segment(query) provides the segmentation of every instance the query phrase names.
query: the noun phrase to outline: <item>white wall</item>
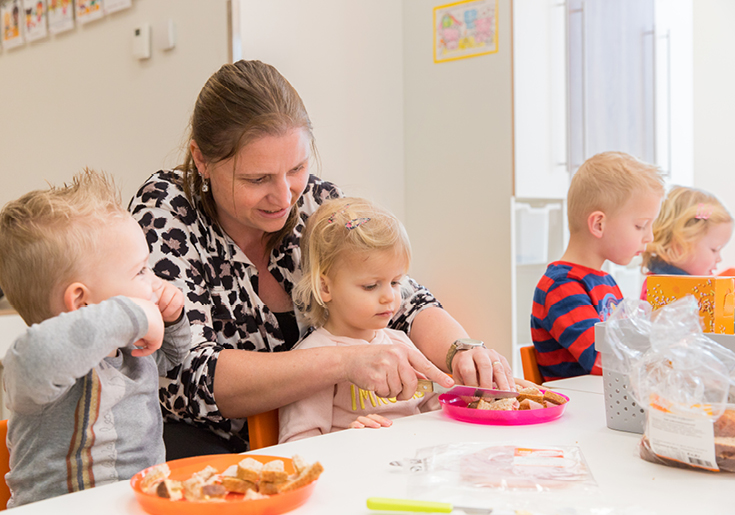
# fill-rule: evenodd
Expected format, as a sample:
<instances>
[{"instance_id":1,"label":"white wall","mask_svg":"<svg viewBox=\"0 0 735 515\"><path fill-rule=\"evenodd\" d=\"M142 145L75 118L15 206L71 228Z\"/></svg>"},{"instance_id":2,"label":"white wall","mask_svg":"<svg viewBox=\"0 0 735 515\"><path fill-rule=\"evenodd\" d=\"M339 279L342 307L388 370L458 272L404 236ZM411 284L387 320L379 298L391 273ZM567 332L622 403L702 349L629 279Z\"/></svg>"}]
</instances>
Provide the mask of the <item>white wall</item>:
<instances>
[{"instance_id":1,"label":"white wall","mask_svg":"<svg viewBox=\"0 0 735 515\"><path fill-rule=\"evenodd\" d=\"M404 95L406 135L406 225L417 257L414 274L423 280L473 337L483 339L509 358L511 346L511 301L510 198L512 194L513 154L511 16L509 0L499 0L499 53L437 64L432 60L432 8L447 3L441 0L405 0L404 5Z\"/></svg>"},{"instance_id":2,"label":"white wall","mask_svg":"<svg viewBox=\"0 0 735 515\"><path fill-rule=\"evenodd\" d=\"M735 3L730 0L695 0L694 5L694 166L694 186L713 192L727 205L731 214L735 215L735 126L735 57L732 52L733 38L732 22L735 18ZM731 241L723 253L723 261L720 265L720 270L735 266L735 243Z\"/></svg>"},{"instance_id":3,"label":"white wall","mask_svg":"<svg viewBox=\"0 0 735 515\"><path fill-rule=\"evenodd\" d=\"M239 0L242 58L260 60L273 65L290 81L302 97L311 118L322 164L320 176L337 184L349 195L370 198L384 205L400 218L404 216L404 188L402 79L402 15L399 2L392 0L280 0L276 2L257 0Z\"/></svg>"},{"instance_id":4,"label":"white wall","mask_svg":"<svg viewBox=\"0 0 735 515\"><path fill-rule=\"evenodd\" d=\"M180 160L179 149L183 144L191 110L197 95L207 78L228 60L228 21L226 0L133 0L133 7L65 33L0 53L0 165L3 187L0 191L0 206L32 189L46 187L46 181L59 185L85 166L113 173L123 189L125 203L148 175L163 167L175 166ZM176 23L178 40L176 48L166 52L154 47L150 60L139 61L132 57L132 29L141 22L150 22L154 28L169 17Z\"/></svg>"}]
</instances>

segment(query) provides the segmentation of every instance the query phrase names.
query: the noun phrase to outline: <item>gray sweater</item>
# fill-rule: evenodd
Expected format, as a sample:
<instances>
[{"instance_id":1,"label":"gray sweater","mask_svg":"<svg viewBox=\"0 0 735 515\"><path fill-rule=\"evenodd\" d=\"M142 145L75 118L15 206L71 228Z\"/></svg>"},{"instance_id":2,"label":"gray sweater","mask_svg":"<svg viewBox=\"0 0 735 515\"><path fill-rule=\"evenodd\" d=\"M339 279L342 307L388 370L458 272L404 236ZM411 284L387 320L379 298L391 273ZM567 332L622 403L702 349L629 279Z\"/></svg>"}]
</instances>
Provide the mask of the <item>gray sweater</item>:
<instances>
[{"instance_id":1,"label":"gray sweater","mask_svg":"<svg viewBox=\"0 0 735 515\"><path fill-rule=\"evenodd\" d=\"M166 329L162 347L151 356L132 357L133 343L147 333L147 320L141 308L126 297L114 297L104 302L61 315L32 326L14 342L3 361L6 403L12 413L9 420L7 441L10 451L10 471L5 477L12 494L8 508L129 478L144 468L166 461L162 437L162 418L158 398L158 377L182 362L188 351L191 339L187 317ZM106 357L118 348L116 357Z\"/></svg>"}]
</instances>

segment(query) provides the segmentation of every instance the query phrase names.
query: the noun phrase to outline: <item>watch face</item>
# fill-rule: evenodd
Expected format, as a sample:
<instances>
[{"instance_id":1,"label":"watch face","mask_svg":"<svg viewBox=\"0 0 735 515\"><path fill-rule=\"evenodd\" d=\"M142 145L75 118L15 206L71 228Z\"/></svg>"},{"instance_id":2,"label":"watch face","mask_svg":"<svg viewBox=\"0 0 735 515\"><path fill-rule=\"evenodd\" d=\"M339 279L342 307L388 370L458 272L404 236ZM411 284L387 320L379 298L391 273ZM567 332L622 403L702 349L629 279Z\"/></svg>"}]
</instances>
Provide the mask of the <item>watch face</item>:
<instances>
[{"instance_id":1,"label":"watch face","mask_svg":"<svg viewBox=\"0 0 735 515\"><path fill-rule=\"evenodd\" d=\"M458 349L470 349L476 347L484 346L484 342L480 340L468 338L461 338L455 342Z\"/></svg>"}]
</instances>

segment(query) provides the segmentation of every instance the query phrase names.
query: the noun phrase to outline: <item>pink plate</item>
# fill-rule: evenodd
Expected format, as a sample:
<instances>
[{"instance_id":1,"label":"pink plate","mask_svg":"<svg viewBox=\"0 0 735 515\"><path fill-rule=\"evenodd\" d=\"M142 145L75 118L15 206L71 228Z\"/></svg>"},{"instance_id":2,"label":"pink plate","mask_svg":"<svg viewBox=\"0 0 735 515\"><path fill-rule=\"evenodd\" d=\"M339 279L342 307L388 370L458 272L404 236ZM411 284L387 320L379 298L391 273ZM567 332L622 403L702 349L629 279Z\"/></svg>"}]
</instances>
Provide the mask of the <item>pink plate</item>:
<instances>
[{"instance_id":1,"label":"pink plate","mask_svg":"<svg viewBox=\"0 0 735 515\"><path fill-rule=\"evenodd\" d=\"M532 410L503 411L487 410L482 410L467 408L466 398L456 396L445 393L438 397L445 414L454 419L471 423L493 425L524 425L548 422L561 417L569 400L565 395L559 394L566 399L567 403L547 408ZM541 392L546 392L542 388Z\"/></svg>"}]
</instances>

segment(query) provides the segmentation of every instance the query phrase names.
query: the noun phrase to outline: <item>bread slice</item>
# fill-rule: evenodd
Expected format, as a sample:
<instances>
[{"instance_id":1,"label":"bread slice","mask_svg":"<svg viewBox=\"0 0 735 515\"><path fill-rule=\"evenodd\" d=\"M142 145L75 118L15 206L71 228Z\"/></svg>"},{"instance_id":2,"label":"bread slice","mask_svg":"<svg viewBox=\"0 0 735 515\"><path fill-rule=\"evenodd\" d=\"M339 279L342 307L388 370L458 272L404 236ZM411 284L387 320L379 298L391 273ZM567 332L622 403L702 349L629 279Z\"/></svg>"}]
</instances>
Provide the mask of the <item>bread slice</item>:
<instances>
[{"instance_id":1,"label":"bread slice","mask_svg":"<svg viewBox=\"0 0 735 515\"><path fill-rule=\"evenodd\" d=\"M536 388L530 387L524 387L519 390L518 402L521 402L526 399L529 399L539 404L542 404L544 399L544 395L541 391Z\"/></svg>"},{"instance_id":2,"label":"bread slice","mask_svg":"<svg viewBox=\"0 0 735 515\"><path fill-rule=\"evenodd\" d=\"M222 476L222 485L226 490L230 492L241 493L245 493L249 490L253 490L257 491L256 483L235 477L229 476Z\"/></svg>"},{"instance_id":3,"label":"bread slice","mask_svg":"<svg viewBox=\"0 0 735 515\"><path fill-rule=\"evenodd\" d=\"M279 492L286 492L300 488L310 483L318 478L323 471L323 466L318 462L316 462L303 469L297 477L286 482L281 486Z\"/></svg>"},{"instance_id":4,"label":"bread slice","mask_svg":"<svg viewBox=\"0 0 735 515\"><path fill-rule=\"evenodd\" d=\"M735 410L725 410L721 416L714 422L714 433L716 436L731 437L735 437Z\"/></svg>"},{"instance_id":5,"label":"bread slice","mask_svg":"<svg viewBox=\"0 0 735 515\"><path fill-rule=\"evenodd\" d=\"M227 494L227 490L223 485L219 484L205 484L201 490L203 500L212 501L224 501Z\"/></svg>"},{"instance_id":6,"label":"bread slice","mask_svg":"<svg viewBox=\"0 0 735 515\"><path fill-rule=\"evenodd\" d=\"M280 489L287 481L278 481L274 482L266 481L261 481L259 484L259 493L266 495L273 495L279 493Z\"/></svg>"},{"instance_id":7,"label":"bread slice","mask_svg":"<svg viewBox=\"0 0 735 515\"><path fill-rule=\"evenodd\" d=\"M492 410L509 411L514 410L516 403L516 398L503 398L505 399L500 399L489 402L480 399L480 402L478 404L477 409Z\"/></svg>"},{"instance_id":8,"label":"bread slice","mask_svg":"<svg viewBox=\"0 0 735 515\"><path fill-rule=\"evenodd\" d=\"M284 462L281 460L274 460L263 465L260 475L261 482L280 482L288 480L288 475L285 471Z\"/></svg>"},{"instance_id":9,"label":"bread slice","mask_svg":"<svg viewBox=\"0 0 735 515\"><path fill-rule=\"evenodd\" d=\"M259 481L261 472L263 468L263 464L259 461L249 457L247 457L238 463L237 470L237 478L247 481L254 482Z\"/></svg>"},{"instance_id":10,"label":"bread slice","mask_svg":"<svg viewBox=\"0 0 735 515\"><path fill-rule=\"evenodd\" d=\"M292 461L296 476L300 475L303 471L307 469L309 465L300 455L293 455Z\"/></svg>"},{"instance_id":11,"label":"bread slice","mask_svg":"<svg viewBox=\"0 0 735 515\"><path fill-rule=\"evenodd\" d=\"M559 405L563 404L567 402L565 398L560 395L559 394L549 390L546 390L544 393L543 400L555 405Z\"/></svg>"},{"instance_id":12,"label":"bread slice","mask_svg":"<svg viewBox=\"0 0 735 515\"><path fill-rule=\"evenodd\" d=\"M140 483L140 487L144 492L155 493L158 483L166 479L170 476L170 470L167 463L161 463L150 468L145 474Z\"/></svg>"},{"instance_id":13,"label":"bread slice","mask_svg":"<svg viewBox=\"0 0 735 515\"><path fill-rule=\"evenodd\" d=\"M169 499L172 501L177 501L183 498L183 487L181 482L169 479L165 479L157 483L156 494L160 497Z\"/></svg>"}]
</instances>

